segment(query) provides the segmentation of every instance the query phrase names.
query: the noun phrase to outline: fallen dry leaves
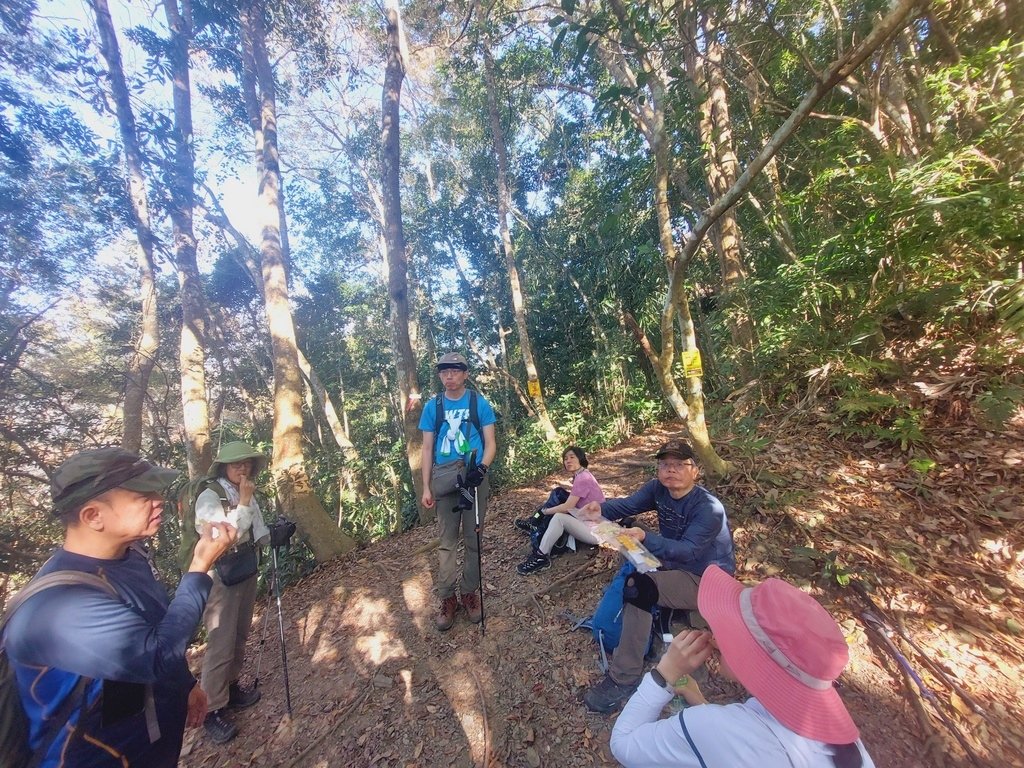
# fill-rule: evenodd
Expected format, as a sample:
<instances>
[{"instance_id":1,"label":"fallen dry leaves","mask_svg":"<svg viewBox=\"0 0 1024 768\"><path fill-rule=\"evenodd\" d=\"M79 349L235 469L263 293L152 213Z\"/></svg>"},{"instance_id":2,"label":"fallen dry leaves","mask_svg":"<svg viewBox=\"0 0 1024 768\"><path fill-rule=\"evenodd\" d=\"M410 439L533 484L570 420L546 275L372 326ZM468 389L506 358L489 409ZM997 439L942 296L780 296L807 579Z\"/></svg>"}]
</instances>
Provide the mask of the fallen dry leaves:
<instances>
[{"instance_id":1,"label":"fallen dry leaves","mask_svg":"<svg viewBox=\"0 0 1024 768\"><path fill-rule=\"evenodd\" d=\"M283 734L283 693L275 635L264 648L261 704L237 716L241 735L219 750L200 737L181 760L185 768L244 765L363 766L614 766L607 744L613 719L588 714L579 699L584 688L599 678L596 647L587 632L571 632L562 612L589 614L616 566L615 559L585 551L557 559L551 569L527 578L514 573L528 546L511 522L536 508L558 475L530 487L506 490L492 501L485 530L484 561L486 637L462 615L448 634L433 630L434 529L425 527L381 542L319 570L286 592L284 599L294 717ZM932 713L921 723L895 664L867 634L858 617L864 607L850 590L822 584L823 561L799 556L802 547L833 556L834 566L854 573L872 587L875 601L983 708L979 715L930 671L909 647L903 651L981 758L991 766L1024 766L1020 680L1024 679L1022 542L1024 499L1024 433L1019 424L1001 435L966 427L935 429L929 449L908 455L881 445L856 446L828 436L826 425L810 420L761 427L775 441L752 461L743 461L739 441L720 436L718 445L739 469L729 482L710 486L726 503L736 538L741 578L753 581L777 574L811 590L839 619L850 642L851 663L842 677L844 697L879 768L931 768L938 753L949 768L970 766L963 750ZM592 457L591 467L610 495L624 495L648 478L653 448L679 430L662 428ZM711 676L703 686L714 701L733 701L743 692ZM914 468L914 458L929 458L936 466L926 473ZM249 657L254 661L260 633L253 631ZM545 589L576 571L556 590Z\"/></svg>"}]
</instances>

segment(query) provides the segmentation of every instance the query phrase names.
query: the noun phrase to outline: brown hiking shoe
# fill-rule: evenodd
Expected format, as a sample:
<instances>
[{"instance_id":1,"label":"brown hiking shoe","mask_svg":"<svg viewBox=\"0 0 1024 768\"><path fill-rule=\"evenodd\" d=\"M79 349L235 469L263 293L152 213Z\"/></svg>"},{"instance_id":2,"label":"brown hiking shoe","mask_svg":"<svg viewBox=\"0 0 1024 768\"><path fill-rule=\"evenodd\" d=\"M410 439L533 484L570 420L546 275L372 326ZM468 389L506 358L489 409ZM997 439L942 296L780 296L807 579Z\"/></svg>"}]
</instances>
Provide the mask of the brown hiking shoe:
<instances>
[{"instance_id":1,"label":"brown hiking shoe","mask_svg":"<svg viewBox=\"0 0 1024 768\"><path fill-rule=\"evenodd\" d=\"M443 599L438 613L435 618L435 625L439 631L446 631L452 627L459 606L458 599L454 594Z\"/></svg>"},{"instance_id":2,"label":"brown hiking shoe","mask_svg":"<svg viewBox=\"0 0 1024 768\"><path fill-rule=\"evenodd\" d=\"M461 601L463 606L467 612L469 620L473 623L480 623L483 618L482 608L478 593L475 592L461 595Z\"/></svg>"}]
</instances>

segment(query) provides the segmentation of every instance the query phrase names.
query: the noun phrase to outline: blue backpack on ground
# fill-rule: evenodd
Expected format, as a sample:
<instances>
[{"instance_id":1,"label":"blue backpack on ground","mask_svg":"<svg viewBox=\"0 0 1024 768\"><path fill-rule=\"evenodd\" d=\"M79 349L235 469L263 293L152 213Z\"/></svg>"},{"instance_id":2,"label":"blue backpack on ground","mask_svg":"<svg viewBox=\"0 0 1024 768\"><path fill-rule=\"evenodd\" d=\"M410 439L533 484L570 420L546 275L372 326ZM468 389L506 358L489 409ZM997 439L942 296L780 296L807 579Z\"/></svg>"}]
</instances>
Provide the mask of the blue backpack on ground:
<instances>
[{"instance_id":1,"label":"blue backpack on ground","mask_svg":"<svg viewBox=\"0 0 1024 768\"><path fill-rule=\"evenodd\" d=\"M590 620L593 637L605 653L613 651L618 645L621 637L622 627L623 590L627 577L636 571L635 565L627 561L622 566L604 591L600 600Z\"/></svg>"},{"instance_id":2,"label":"blue backpack on ground","mask_svg":"<svg viewBox=\"0 0 1024 768\"><path fill-rule=\"evenodd\" d=\"M620 643L623 624L623 592L627 578L636 571L635 565L627 561L621 567L604 591L592 616L580 622L578 626L589 628L599 647L601 658L600 664L602 671L606 672L608 668L607 654L615 650ZM655 630L659 625L659 610L656 605L652 613L652 631L644 654L650 653L652 647Z\"/></svg>"}]
</instances>

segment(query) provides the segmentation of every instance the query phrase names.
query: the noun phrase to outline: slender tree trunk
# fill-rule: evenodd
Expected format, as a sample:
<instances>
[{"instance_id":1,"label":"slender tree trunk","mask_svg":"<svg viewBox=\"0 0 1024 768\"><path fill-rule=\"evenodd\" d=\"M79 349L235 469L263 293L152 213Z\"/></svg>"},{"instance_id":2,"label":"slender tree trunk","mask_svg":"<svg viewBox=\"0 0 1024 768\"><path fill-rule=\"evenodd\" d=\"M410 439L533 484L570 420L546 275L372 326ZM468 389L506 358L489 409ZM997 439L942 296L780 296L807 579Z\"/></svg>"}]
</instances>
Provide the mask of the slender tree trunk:
<instances>
[{"instance_id":1,"label":"slender tree trunk","mask_svg":"<svg viewBox=\"0 0 1024 768\"><path fill-rule=\"evenodd\" d=\"M655 157L654 193L660 245L668 272L669 286L661 317L661 351L657 357L648 356L655 368L663 391L678 416L685 420L692 445L706 471L717 476L725 476L730 470L730 465L719 456L712 445L706 424L701 376L686 376L686 397L680 397L672 374L675 360L675 314L679 314L682 331L682 350L698 350L695 330L684 285L685 269L681 269L673 236L669 196L670 175L668 146L663 113L659 113L658 128L653 153Z\"/></svg>"},{"instance_id":2,"label":"slender tree trunk","mask_svg":"<svg viewBox=\"0 0 1024 768\"><path fill-rule=\"evenodd\" d=\"M261 254L266 312L271 339L274 373L274 415L272 471L284 506L302 529L317 560L323 562L355 548L356 542L336 527L313 492L306 469L303 452L302 384L281 239L279 198L281 183L277 137L277 120L275 86L265 42L262 3L258 0L243 7L240 18L243 30L251 45L259 93L261 125L263 140L263 173L259 181L259 212L262 230Z\"/></svg>"},{"instance_id":3,"label":"slender tree trunk","mask_svg":"<svg viewBox=\"0 0 1024 768\"><path fill-rule=\"evenodd\" d=\"M518 273L508 220L511 209L511 197L508 179L508 159L497 101L497 89L494 72L494 64L489 48L483 46L484 74L493 145L497 164L497 186L499 230L508 272L516 323L520 338L520 346L527 376L533 390L530 394L536 408L539 423L549 441L558 441L558 434L548 414L533 353L527 321L526 303Z\"/></svg>"},{"instance_id":4,"label":"slender tree trunk","mask_svg":"<svg viewBox=\"0 0 1024 768\"><path fill-rule=\"evenodd\" d=\"M689 33L685 46L687 67L695 91L701 95L698 129L705 154L705 174L712 203L730 188L738 175L738 160L735 153L723 64L723 46L713 19L705 15L703 25L694 18L685 27ZM734 209L730 209L722 215L711 232L715 249L719 257L722 282L722 305L733 343L736 348L739 375L744 384L755 377L753 362L755 343L754 327L745 296L746 271L741 251L741 233ZM698 40L704 40L704 55L698 53ZM690 14L697 15L705 12L694 7Z\"/></svg>"},{"instance_id":5,"label":"slender tree trunk","mask_svg":"<svg viewBox=\"0 0 1024 768\"><path fill-rule=\"evenodd\" d=\"M336 444L342 452L346 467L344 471L347 486L353 488L358 499L364 500L370 495L363 474L352 469L360 460L359 451L350 438L347 420L340 419L329 392L323 384L316 370L301 349L297 348L299 365L303 375L309 382L317 404L330 428ZM259 252L232 223L218 203L212 191L206 188L216 211L208 211L206 218L235 241L236 260L248 276L261 297L265 295ZM258 130L257 145L262 148L262 130ZM261 151L259 165L262 170L263 164Z\"/></svg>"},{"instance_id":6,"label":"slender tree trunk","mask_svg":"<svg viewBox=\"0 0 1024 768\"><path fill-rule=\"evenodd\" d=\"M126 372L122 447L137 454L141 449L143 412L150 378L159 348L159 325L153 251L154 240L150 219L142 150L139 142L135 118L123 69L119 44L106 0L91 0L100 38L100 48L105 62L125 157L128 193L139 244L138 259L141 313L138 339Z\"/></svg>"},{"instance_id":7,"label":"slender tree trunk","mask_svg":"<svg viewBox=\"0 0 1024 768\"><path fill-rule=\"evenodd\" d=\"M409 333L410 322L408 278L408 256L404 238L400 192L400 99L405 70L401 41L402 32L397 0L389 0L385 13L388 39L387 58L382 97L381 183L383 203L383 232L387 254L391 328L406 453L417 500L423 496L421 464L422 433L418 425L423 406L416 370L416 362ZM434 509L420 508L420 520L432 523L436 514ZM400 530L401 520L398 514L394 530Z\"/></svg>"},{"instance_id":8,"label":"slender tree trunk","mask_svg":"<svg viewBox=\"0 0 1024 768\"><path fill-rule=\"evenodd\" d=\"M171 34L170 55L172 75L174 118L174 152L173 173L170 185L172 229L182 311L182 323L179 356L183 418L189 471L191 478L206 474L212 462L212 450L205 376L205 328L206 302L196 262L196 243L193 228L194 188L194 159L192 153L193 132L191 106L189 63L189 48L192 31L192 17L190 0L181 0L180 11L177 0L164 0L164 9Z\"/></svg>"},{"instance_id":9,"label":"slender tree trunk","mask_svg":"<svg viewBox=\"0 0 1024 768\"><path fill-rule=\"evenodd\" d=\"M697 345L684 288L685 264L681 265L673 235L669 193L672 171L669 136L666 127L667 78L661 67L644 55L644 49L633 32L627 10L622 0L610 0L610 6L618 21L623 42L639 54L647 86L645 97L630 103L630 111L637 126L646 139L654 162L653 189L660 247L666 268L669 284L660 319L661 349L656 351L636 322L624 314L635 337L651 363L663 394L679 418L685 420L692 445L707 470L716 475L725 475L730 467L715 451L706 428L701 377L687 377L685 397L680 393L673 376L676 348L675 320L677 311L681 318L683 350L695 350ZM597 44L597 54L619 86L634 90L640 82L625 58L597 38L593 38Z\"/></svg>"},{"instance_id":10,"label":"slender tree trunk","mask_svg":"<svg viewBox=\"0 0 1024 768\"><path fill-rule=\"evenodd\" d=\"M564 271L568 279L579 295L590 320L595 347L595 373L598 382L604 390L603 399L606 408L614 416L617 430L621 433L625 432L623 409L625 404L626 384L622 369L614 361L611 343L600 322L600 318L594 308L589 296L574 275L566 267Z\"/></svg>"}]
</instances>

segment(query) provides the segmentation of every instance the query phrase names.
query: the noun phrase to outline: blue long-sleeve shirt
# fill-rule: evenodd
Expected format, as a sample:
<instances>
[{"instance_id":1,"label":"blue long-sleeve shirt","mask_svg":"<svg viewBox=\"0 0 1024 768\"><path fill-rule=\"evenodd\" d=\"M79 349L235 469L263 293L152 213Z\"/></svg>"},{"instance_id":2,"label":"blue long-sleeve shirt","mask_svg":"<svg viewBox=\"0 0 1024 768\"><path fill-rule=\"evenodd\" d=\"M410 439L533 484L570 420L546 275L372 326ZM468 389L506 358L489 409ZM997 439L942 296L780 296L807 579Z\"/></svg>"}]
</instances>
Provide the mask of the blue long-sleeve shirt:
<instances>
[{"instance_id":1,"label":"blue long-sleeve shirt","mask_svg":"<svg viewBox=\"0 0 1024 768\"><path fill-rule=\"evenodd\" d=\"M658 515L659 533L647 532L643 544L653 554L661 560L664 568L685 570L700 576L709 565L716 564L732 575L735 571L735 558L732 538L724 508L721 502L703 487L698 485L680 499L673 499L665 486L656 479L650 481L633 494L625 498L606 501L601 506L602 516L611 521L656 510Z\"/></svg>"},{"instance_id":2,"label":"blue long-sleeve shirt","mask_svg":"<svg viewBox=\"0 0 1024 768\"><path fill-rule=\"evenodd\" d=\"M114 586L120 599L88 586L59 586L42 591L23 604L7 625L4 641L30 722L30 739L34 749L47 749L42 767L127 766L142 768L174 768L180 751L189 694L195 682L185 660L186 647L202 615L213 580L205 573L185 573L172 601L153 574L145 557L131 548L121 560L102 560L60 550L40 571L75 570L98 574ZM80 729L61 763L61 754L70 735L70 724L65 726L50 745L39 744L45 720L57 711L82 677L95 679L86 691L84 708L75 707L69 723L79 723ZM148 723L143 705L150 685L160 737L151 743L152 723Z\"/></svg>"}]
</instances>

